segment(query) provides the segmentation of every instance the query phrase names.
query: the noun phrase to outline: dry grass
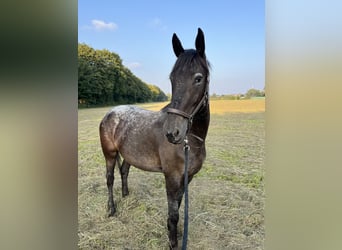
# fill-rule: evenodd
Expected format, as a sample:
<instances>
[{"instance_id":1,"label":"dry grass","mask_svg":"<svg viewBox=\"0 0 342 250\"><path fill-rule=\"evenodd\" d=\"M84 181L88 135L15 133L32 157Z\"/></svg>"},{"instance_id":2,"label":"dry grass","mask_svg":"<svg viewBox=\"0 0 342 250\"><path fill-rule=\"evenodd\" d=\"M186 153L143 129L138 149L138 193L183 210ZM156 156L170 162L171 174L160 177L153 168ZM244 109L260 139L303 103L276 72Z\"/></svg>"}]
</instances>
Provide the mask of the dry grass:
<instances>
[{"instance_id":1,"label":"dry grass","mask_svg":"<svg viewBox=\"0 0 342 250\"><path fill-rule=\"evenodd\" d=\"M188 249L263 249L264 233L264 187L265 127L264 112L256 112L264 110L264 100L245 100L241 101L211 101L211 122L207 139L207 158L202 169L195 177L189 186L190 212ZM130 196L121 198L121 181L116 168L114 193L117 204L117 215L113 218L107 218L106 213L107 190L106 186L104 160L99 143L98 130L98 124L109 108L79 110L79 221L79 249L168 249L168 244L166 220L167 216L167 202L163 174L151 173L132 168L129 177ZM183 208L180 212L179 235L181 239L183 222ZM145 104L145 108L155 109L164 105L164 104Z\"/></svg>"},{"instance_id":2,"label":"dry grass","mask_svg":"<svg viewBox=\"0 0 342 250\"><path fill-rule=\"evenodd\" d=\"M264 112L265 110L265 99L248 99L246 100L214 100L210 101L210 106L211 114L217 114L234 113L238 112L239 113L245 113ZM169 102L161 102L159 103L151 103L140 105L143 107L147 109L154 110L159 110L167 104Z\"/></svg>"}]
</instances>

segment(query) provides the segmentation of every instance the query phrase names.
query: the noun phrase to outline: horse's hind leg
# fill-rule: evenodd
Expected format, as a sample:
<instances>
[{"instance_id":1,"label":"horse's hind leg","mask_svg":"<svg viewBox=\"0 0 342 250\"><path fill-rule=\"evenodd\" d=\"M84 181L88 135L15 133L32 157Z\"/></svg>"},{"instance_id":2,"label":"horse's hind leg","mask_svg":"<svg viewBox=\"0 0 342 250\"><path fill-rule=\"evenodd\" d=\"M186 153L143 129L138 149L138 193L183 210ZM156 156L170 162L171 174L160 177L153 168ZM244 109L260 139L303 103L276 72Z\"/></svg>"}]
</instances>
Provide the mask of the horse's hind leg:
<instances>
[{"instance_id":1,"label":"horse's hind leg","mask_svg":"<svg viewBox=\"0 0 342 250\"><path fill-rule=\"evenodd\" d=\"M113 195L114 175L114 169L117 158L120 155L117 153L116 152L114 157L106 157L106 176L107 180L108 196L108 216L112 216L114 215L116 211Z\"/></svg>"},{"instance_id":2,"label":"horse's hind leg","mask_svg":"<svg viewBox=\"0 0 342 250\"><path fill-rule=\"evenodd\" d=\"M129 172L130 166L130 164L125 161L127 160L124 160L120 168L120 171L122 183L122 197L124 197L128 195L129 193L128 188L128 184L127 180Z\"/></svg>"}]
</instances>

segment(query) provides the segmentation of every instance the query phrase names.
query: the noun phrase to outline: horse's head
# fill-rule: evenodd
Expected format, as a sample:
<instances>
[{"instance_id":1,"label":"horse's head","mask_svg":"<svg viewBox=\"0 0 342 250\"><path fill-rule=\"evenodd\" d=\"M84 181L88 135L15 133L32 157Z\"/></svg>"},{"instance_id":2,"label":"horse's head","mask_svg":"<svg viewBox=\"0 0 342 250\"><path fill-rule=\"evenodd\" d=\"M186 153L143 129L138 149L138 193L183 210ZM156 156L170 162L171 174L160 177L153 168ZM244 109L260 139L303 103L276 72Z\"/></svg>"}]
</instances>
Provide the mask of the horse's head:
<instances>
[{"instance_id":1,"label":"horse's head","mask_svg":"<svg viewBox=\"0 0 342 250\"><path fill-rule=\"evenodd\" d=\"M195 115L200 108L204 105L208 98L209 70L209 66L205 54L205 46L204 35L201 29L199 27L195 44L197 49L184 50L181 43L176 34L173 34L172 41L174 53L177 57L177 60L170 75L170 78L172 86L172 97L171 102L166 110L168 114L164 126L164 131L167 138L170 143L178 144L182 142L191 126L193 116Z\"/></svg>"}]
</instances>

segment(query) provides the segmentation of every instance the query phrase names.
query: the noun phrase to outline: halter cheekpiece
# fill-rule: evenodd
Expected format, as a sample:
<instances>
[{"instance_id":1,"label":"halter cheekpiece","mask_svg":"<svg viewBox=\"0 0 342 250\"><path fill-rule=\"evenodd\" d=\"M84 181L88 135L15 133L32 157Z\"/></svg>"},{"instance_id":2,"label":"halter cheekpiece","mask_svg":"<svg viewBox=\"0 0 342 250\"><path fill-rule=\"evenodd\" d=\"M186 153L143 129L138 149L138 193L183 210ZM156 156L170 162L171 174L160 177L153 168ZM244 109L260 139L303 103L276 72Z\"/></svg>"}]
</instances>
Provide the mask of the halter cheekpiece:
<instances>
[{"instance_id":1,"label":"halter cheekpiece","mask_svg":"<svg viewBox=\"0 0 342 250\"><path fill-rule=\"evenodd\" d=\"M203 105L205 105L208 100L208 86L207 84L206 90L201 100L197 105L196 107L191 114L189 114L181 110L180 110L173 108L167 108L166 112L169 113L175 114L183 117L187 119L188 119L188 132L192 124L193 118Z\"/></svg>"}]
</instances>

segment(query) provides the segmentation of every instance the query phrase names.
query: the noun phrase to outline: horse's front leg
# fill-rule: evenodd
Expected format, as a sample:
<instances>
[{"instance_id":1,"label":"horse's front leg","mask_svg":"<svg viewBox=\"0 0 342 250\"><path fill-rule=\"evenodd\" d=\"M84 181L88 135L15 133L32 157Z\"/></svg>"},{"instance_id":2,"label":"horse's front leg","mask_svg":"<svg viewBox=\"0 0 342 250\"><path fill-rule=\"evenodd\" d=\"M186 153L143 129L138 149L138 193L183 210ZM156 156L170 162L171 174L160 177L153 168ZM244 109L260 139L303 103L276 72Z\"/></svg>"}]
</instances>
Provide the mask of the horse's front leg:
<instances>
[{"instance_id":1,"label":"horse's front leg","mask_svg":"<svg viewBox=\"0 0 342 250\"><path fill-rule=\"evenodd\" d=\"M166 188L168 204L168 218L167 222L169 234L169 237L170 249L177 249L178 247L177 232L177 226L179 219L179 208L182 198L184 190L183 187L181 178L176 178L173 176L167 176L165 177L166 183Z\"/></svg>"}]
</instances>

